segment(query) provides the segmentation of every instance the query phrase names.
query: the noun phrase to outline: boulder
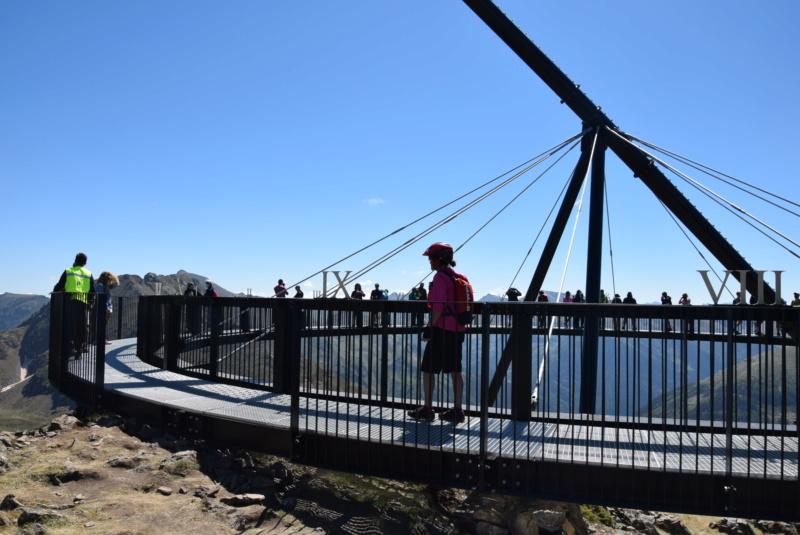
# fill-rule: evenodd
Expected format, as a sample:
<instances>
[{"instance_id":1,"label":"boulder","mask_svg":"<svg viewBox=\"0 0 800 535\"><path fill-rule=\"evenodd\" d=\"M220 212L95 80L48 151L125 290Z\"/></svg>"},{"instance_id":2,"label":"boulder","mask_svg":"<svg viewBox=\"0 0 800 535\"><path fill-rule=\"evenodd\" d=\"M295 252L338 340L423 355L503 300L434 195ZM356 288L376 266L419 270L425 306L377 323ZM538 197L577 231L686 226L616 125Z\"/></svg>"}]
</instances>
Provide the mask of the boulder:
<instances>
[{"instance_id":1,"label":"boulder","mask_svg":"<svg viewBox=\"0 0 800 535\"><path fill-rule=\"evenodd\" d=\"M657 515L655 523L656 527L672 535L691 535L691 531L677 518L671 515Z\"/></svg>"},{"instance_id":2,"label":"boulder","mask_svg":"<svg viewBox=\"0 0 800 535\"><path fill-rule=\"evenodd\" d=\"M130 469L134 468L139 465L139 460L135 458L125 457L115 457L107 461L108 465L115 468L121 468Z\"/></svg>"},{"instance_id":3,"label":"boulder","mask_svg":"<svg viewBox=\"0 0 800 535\"><path fill-rule=\"evenodd\" d=\"M233 496L220 499L221 502L234 507L243 507L263 503L266 497L262 494L238 494Z\"/></svg>"},{"instance_id":4,"label":"boulder","mask_svg":"<svg viewBox=\"0 0 800 535\"><path fill-rule=\"evenodd\" d=\"M66 518L62 513L38 507L32 507L28 508L23 508L17 522L19 527L27 524L57 520L60 520Z\"/></svg>"},{"instance_id":5,"label":"boulder","mask_svg":"<svg viewBox=\"0 0 800 535\"><path fill-rule=\"evenodd\" d=\"M9 470L11 466L8 460L4 455L0 454L0 474L4 473Z\"/></svg>"},{"instance_id":6,"label":"boulder","mask_svg":"<svg viewBox=\"0 0 800 535\"><path fill-rule=\"evenodd\" d=\"M47 429L49 431L66 431L72 429L78 424L79 420L73 416L68 415L64 414L64 415L59 416L52 420Z\"/></svg>"},{"instance_id":7,"label":"boulder","mask_svg":"<svg viewBox=\"0 0 800 535\"><path fill-rule=\"evenodd\" d=\"M566 518L566 512L545 509L543 510L536 510L532 512L533 519L539 528L551 532L560 532Z\"/></svg>"},{"instance_id":8,"label":"boulder","mask_svg":"<svg viewBox=\"0 0 800 535\"><path fill-rule=\"evenodd\" d=\"M622 525L622 529L629 527L635 531L649 535L658 535L658 531L655 525L655 517L649 514L645 511L639 511L628 509L614 509L612 511L618 523Z\"/></svg>"},{"instance_id":9,"label":"boulder","mask_svg":"<svg viewBox=\"0 0 800 535\"><path fill-rule=\"evenodd\" d=\"M0 510L13 510L22 507L22 504L17 500L13 494L7 494L0 503Z\"/></svg>"},{"instance_id":10,"label":"boulder","mask_svg":"<svg viewBox=\"0 0 800 535\"><path fill-rule=\"evenodd\" d=\"M727 533L733 535L755 535L753 528L745 521L739 519L723 518L716 522L710 522L709 527L723 533Z\"/></svg>"},{"instance_id":11,"label":"boulder","mask_svg":"<svg viewBox=\"0 0 800 535\"><path fill-rule=\"evenodd\" d=\"M156 492L160 494L165 496L169 496L173 494L173 489L169 487L165 486L164 486L156 488Z\"/></svg>"},{"instance_id":12,"label":"boulder","mask_svg":"<svg viewBox=\"0 0 800 535\"><path fill-rule=\"evenodd\" d=\"M798 535L798 532L794 525L782 522L760 520L755 522L756 527L765 533L775 534Z\"/></svg>"},{"instance_id":13,"label":"boulder","mask_svg":"<svg viewBox=\"0 0 800 535\"><path fill-rule=\"evenodd\" d=\"M534 516L533 511L522 511L515 516L512 532L513 535L538 535L539 531L538 525Z\"/></svg>"}]
</instances>

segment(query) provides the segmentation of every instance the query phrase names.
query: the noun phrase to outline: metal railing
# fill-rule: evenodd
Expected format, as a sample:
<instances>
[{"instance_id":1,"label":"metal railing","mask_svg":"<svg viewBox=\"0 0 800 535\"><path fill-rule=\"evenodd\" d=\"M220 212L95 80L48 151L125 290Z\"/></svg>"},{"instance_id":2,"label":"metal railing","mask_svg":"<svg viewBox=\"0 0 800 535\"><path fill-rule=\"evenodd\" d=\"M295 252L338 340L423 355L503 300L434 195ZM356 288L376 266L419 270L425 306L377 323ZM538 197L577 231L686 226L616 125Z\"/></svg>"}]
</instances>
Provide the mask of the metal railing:
<instances>
[{"instance_id":1,"label":"metal railing","mask_svg":"<svg viewBox=\"0 0 800 535\"><path fill-rule=\"evenodd\" d=\"M531 303L477 303L475 319L466 330L462 357L464 422L455 426L438 418L432 423L409 419L405 412L421 404L423 383L419 366L425 345L420 328L427 320L425 303L401 301L311 300L240 298L213 299L160 296L138 299L138 353L142 360L177 373L291 396L290 429L300 460L354 470L377 471L401 477L468 486L493 482L507 491L532 492L548 466L613 469L620 474L671 474L723 480L725 488L735 488L740 481L769 480L792 483L795 495L800 488L797 415L800 399L797 336L800 310L788 307L715 306L705 307ZM452 376L437 376L433 404L437 413L453 405ZM597 325L596 360L584 353L586 325Z\"/></svg>"}]
</instances>

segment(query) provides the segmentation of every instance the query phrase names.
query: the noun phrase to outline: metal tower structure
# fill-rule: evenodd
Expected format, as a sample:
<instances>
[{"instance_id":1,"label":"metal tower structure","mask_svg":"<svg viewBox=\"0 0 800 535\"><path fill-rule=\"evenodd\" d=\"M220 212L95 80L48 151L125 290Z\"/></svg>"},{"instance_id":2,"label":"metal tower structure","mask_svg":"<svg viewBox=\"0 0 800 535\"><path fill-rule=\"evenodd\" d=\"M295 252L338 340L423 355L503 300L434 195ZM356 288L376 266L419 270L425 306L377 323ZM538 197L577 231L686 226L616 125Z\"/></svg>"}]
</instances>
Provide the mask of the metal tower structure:
<instances>
[{"instance_id":1,"label":"metal tower structure","mask_svg":"<svg viewBox=\"0 0 800 535\"><path fill-rule=\"evenodd\" d=\"M631 137L619 128L605 113L490 0L464 0L464 2L582 121L584 136L582 152L525 296L526 301L534 300L542 285L564 231L571 210L591 164L590 207L586 278L586 302L598 303L600 290L605 166L605 152L609 147L617 156L686 227L727 270L748 272L746 286L749 293L757 294L761 291L768 302L774 302L775 293L769 285L759 281L750 264L657 167L648 155L631 142ZM596 325L586 321L581 366L581 383L580 410L584 413L595 413L598 338ZM489 388L490 404L494 402L512 358L509 341ZM520 414L525 411L519 405L514 412Z\"/></svg>"}]
</instances>

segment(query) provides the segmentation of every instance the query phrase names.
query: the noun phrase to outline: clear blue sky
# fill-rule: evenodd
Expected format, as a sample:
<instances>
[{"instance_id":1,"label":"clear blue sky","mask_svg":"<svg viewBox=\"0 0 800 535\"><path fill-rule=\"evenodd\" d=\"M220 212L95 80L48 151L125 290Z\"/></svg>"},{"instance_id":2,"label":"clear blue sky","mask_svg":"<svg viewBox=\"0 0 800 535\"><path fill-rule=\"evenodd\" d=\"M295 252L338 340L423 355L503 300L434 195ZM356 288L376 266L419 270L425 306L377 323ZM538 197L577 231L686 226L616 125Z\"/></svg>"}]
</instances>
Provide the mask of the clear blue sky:
<instances>
[{"instance_id":1,"label":"clear blue sky","mask_svg":"<svg viewBox=\"0 0 800 535\"><path fill-rule=\"evenodd\" d=\"M0 178L4 191L0 221L5 232L0 291L46 293L79 249L88 253L93 272L170 273L183 269L207 275L231 290L266 294L280 276L290 283L578 132L580 122L518 58L460 1L242 2L31 2L13 0L0 3ZM650 1L580 2L503 0L498 5L624 130L796 200L798 103L797 2ZM608 180L617 292L632 290L641 303L656 300L661 290L709 301L696 270L706 267L651 194L610 154ZM507 287L578 155L574 152L473 240L456 259L480 295ZM679 186L758 269L784 269L784 296L800 287L799 262L681 182ZM420 243L359 280L407 291L426 267ZM426 239L460 243L528 182L524 178ZM797 240L798 218L742 195L696 172L695 178L750 209ZM583 211L566 280L567 290L584 286L587 211ZM354 271L411 235L403 235L339 266ZM544 287L558 289L568 235L558 253ZM541 239L515 285L525 289L541 250ZM606 242L603 287L612 287ZM320 289L318 276L306 290Z\"/></svg>"}]
</instances>

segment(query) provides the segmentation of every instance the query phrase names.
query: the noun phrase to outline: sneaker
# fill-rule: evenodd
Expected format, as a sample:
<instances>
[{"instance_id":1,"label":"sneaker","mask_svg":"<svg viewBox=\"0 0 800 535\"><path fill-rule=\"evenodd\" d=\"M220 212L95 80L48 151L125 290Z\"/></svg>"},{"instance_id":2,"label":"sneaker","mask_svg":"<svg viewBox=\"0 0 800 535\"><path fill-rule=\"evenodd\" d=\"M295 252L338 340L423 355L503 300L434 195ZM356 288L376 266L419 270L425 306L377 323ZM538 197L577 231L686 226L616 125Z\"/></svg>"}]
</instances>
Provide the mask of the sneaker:
<instances>
[{"instance_id":1,"label":"sneaker","mask_svg":"<svg viewBox=\"0 0 800 535\"><path fill-rule=\"evenodd\" d=\"M459 409L453 408L455 409L448 409L441 413L440 418L441 420L451 422L455 424L461 423L465 421L465 415L462 409L458 408Z\"/></svg>"},{"instance_id":2,"label":"sneaker","mask_svg":"<svg viewBox=\"0 0 800 535\"><path fill-rule=\"evenodd\" d=\"M407 412L407 415L411 418L415 420L425 420L431 422L434 420L435 416L433 409L429 407L422 406L418 408Z\"/></svg>"}]
</instances>

